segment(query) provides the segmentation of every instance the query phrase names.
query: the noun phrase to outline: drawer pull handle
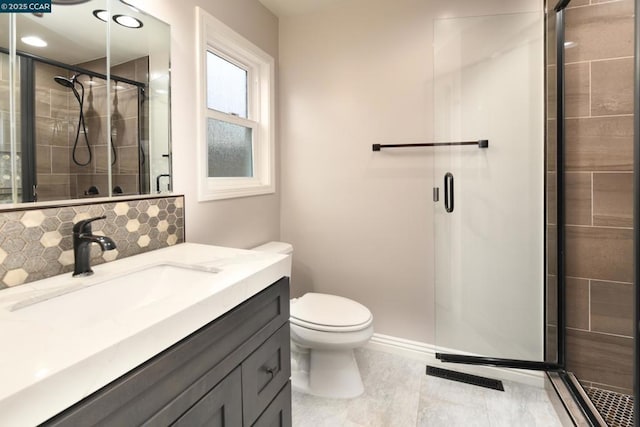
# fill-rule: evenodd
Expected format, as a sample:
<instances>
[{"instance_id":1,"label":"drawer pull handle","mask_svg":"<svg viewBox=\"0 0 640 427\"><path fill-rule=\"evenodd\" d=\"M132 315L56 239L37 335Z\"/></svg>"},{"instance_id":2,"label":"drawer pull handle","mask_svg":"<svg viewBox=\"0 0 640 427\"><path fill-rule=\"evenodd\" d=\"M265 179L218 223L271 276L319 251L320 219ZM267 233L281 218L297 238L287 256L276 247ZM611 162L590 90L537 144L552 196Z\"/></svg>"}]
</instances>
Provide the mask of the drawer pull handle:
<instances>
[{"instance_id":1,"label":"drawer pull handle","mask_svg":"<svg viewBox=\"0 0 640 427\"><path fill-rule=\"evenodd\" d=\"M279 371L277 367L272 367L274 368L265 368L265 371L270 374L270 380L272 380L275 376L275 374Z\"/></svg>"}]
</instances>

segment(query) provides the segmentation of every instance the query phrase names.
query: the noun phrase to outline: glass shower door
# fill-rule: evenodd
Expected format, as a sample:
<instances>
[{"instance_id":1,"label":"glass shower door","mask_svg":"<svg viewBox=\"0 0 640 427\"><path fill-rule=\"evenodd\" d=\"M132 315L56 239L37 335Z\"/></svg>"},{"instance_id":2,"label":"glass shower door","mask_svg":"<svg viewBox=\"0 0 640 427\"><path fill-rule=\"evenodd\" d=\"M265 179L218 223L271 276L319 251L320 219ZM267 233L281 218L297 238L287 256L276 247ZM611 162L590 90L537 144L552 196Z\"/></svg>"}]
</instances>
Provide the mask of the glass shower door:
<instances>
[{"instance_id":1,"label":"glass shower door","mask_svg":"<svg viewBox=\"0 0 640 427\"><path fill-rule=\"evenodd\" d=\"M514 14L437 20L435 24L434 45L435 141L442 142L489 140L488 147L468 146L452 146L434 149L434 181L441 195L435 205L435 229L436 343L440 353L543 362L544 238L544 194L543 17L542 12Z\"/></svg>"}]
</instances>

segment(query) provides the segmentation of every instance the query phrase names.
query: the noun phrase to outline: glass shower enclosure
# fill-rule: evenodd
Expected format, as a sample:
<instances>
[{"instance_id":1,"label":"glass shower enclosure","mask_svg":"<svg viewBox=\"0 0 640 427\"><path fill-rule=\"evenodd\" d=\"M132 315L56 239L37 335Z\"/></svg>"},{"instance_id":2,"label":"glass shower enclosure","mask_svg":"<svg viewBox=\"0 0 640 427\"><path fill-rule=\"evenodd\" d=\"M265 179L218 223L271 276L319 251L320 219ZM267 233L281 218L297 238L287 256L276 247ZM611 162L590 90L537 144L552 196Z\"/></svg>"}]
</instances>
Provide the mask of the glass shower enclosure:
<instances>
[{"instance_id":1,"label":"glass shower enclosure","mask_svg":"<svg viewBox=\"0 0 640 427\"><path fill-rule=\"evenodd\" d=\"M543 273L544 239L540 232L544 222L544 204L543 81L543 16L541 12L437 20L435 24L434 51L435 140L441 141L488 140L488 148L449 146L434 151L434 181L444 194L435 205L436 267L436 342L441 352L536 362L544 362L542 323L544 294Z\"/></svg>"},{"instance_id":2,"label":"glass shower enclosure","mask_svg":"<svg viewBox=\"0 0 640 427\"><path fill-rule=\"evenodd\" d=\"M546 13L536 12L435 20L434 42L435 141L489 141L481 146L442 146L434 150L436 333L437 358L445 362L538 370L560 379L590 425L630 426L638 423L638 300L640 200L640 122L636 106L640 98L640 27L635 9L640 1L578 2L563 0L547 6ZM633 393L637 404L632 416ZM631 94L635 79L635 99Z\"/></svg>"}]
</instances>

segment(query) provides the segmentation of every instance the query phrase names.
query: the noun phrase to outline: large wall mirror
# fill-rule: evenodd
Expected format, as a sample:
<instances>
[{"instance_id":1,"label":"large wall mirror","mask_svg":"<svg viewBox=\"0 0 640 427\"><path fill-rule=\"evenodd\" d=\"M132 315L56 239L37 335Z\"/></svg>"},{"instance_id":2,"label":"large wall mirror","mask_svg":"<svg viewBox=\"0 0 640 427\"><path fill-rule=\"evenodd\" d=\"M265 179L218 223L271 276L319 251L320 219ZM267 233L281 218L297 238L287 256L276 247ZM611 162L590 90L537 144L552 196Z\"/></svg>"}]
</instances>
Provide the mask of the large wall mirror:
<instances>
[{"instance_id":1,"label":"large wall mirror","mask_svg":"<svg viewBox=\"0 0 640 427\"><path fill-rule=\"evenodd\" d=\"M99 197L118 197L165 192L171 189L170 110L169 94L170 26L119 0L53 0L52 14L0 14L0 203L38 202Z\"/></svg>"}]
</instances>

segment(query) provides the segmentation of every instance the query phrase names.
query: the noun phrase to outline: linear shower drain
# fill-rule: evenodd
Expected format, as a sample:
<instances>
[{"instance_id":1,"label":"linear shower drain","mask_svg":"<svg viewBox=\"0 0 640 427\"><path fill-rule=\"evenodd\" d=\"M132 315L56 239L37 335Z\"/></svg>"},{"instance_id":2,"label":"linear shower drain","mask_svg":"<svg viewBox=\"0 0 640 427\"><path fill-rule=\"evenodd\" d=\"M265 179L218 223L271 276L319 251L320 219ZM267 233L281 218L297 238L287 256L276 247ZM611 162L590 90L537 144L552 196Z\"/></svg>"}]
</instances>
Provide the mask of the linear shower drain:
<instances>
[{"instance_id":1,"label":"linear shower drain","mask_svg":"<svg viewBox=\"0 0 640 427\"><path fill-rule=\"evenodd\" d=\"M426 366L426 374L428 375L469 384L501 391L504 391L504 389L502 381L484 377L435 367L431 366Z\"/></svg>"}]
</instances>

